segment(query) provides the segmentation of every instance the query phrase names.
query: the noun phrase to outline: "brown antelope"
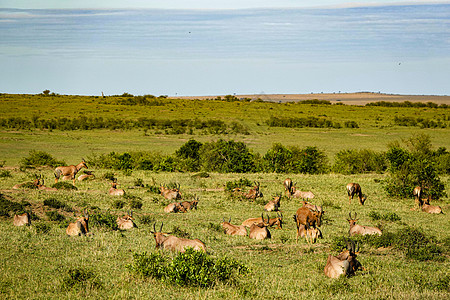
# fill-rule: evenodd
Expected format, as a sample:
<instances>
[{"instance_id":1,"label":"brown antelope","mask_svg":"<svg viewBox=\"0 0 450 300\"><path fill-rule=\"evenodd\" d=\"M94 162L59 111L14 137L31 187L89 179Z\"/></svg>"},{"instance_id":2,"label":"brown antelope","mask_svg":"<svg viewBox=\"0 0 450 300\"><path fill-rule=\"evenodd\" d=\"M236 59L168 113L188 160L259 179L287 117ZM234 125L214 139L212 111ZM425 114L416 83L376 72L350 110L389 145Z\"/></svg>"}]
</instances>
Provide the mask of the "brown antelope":
<instances>
[{"instance_id":1,"label":"brown antelope","mask_svg":"<svg viewBox=\"0 0 450 300\"><path fill-rule=\"evenodd\" d=\"M421 210L428 213L433 214L443 214L441 207L439 206L430 205L431 196L428 196L428 198L422 202Z\"/></svg>"},{"instance_id":2,"label":"brown antelope","mask_svg":"<svg viewBox=\"0 0 450 300\"><path fill-rule=\"evenodd\" d=\"M321 218L324 213L322 206L318 205L312 204L306 201L302 201L301 204L302 202L303 207L306 207L310 209L311 210L315 210L319 212L320 212L320 216Z\"/></svg>"},{"instance_id":3,"label":"brown antelope","mask_svg":"<svg viewBox=\"0 0 450 300\"><path fill-rule=\"evenodd\" d=\"M66 230L67 235L69 236L73 236L88 235L89 233L89 228L88 223L89 219L89 215L85 209L83 217L79 217L75 222L69 224Z\"/></svg>"},{"instance_id":4,"label":"brown antelope","mask_svg":"<svg viewBox=\"0 0 450 300\"><path fill-rule=\"evenodd\" d=\"M284 215L277 213L277 216L278 217L269 219L269 226L271 227L275 225L277 226L276 229L282 229L282 225L283 221L282 222L283 216ZM242 226L249 227L251 227L251 225L256 224L263 222L263 218L261 217L259 218L250 218L246 220L242 223Z\"/></svg>"},{"instance_id":5,"label":"brown antelope","mask_svg":"<svg viewBox=\"0 0 450 300\"><path fill-rule=\"evenodd\" d=\"M279 196L274 196L272 201L271 199L264 207L264 210L267 211L278 211L280 206L281 198L281 193Z\"/></svg>"},{"instance_id":6,"label":"brown antelope","mask_svg":"<svg viewBox=\"0 0 450 300\"><path fill-rule=\"evenodd\" d=\"M181 205L181 201L180 203L174 202L176 203L171 203L164 208L164 212L167 213L176 213L180 212L182 213L186 212L186 211L185 207Z\"/></svg>"},{"instance_id":7,"label":"brown antelope","mask_svg":"<svg viewBox=\"0 0 450 300\"><path fill-rule=\"evenodd\" d=\"M15 214L14 217L13 224L16 226L21 226L25 225L30 226L31 224L31 218L29 213L27 212L24 213L19 215Z\"/></svg>"},{"instance_id":8,"label":"brown antelope","mask_svg":"<svg viewBox=\"0 0 450 300\"><path fill-rule=\"evenodd\" d=\"M123 189L119 189L117 188L117 184L114 180L112 183L111 181L111 187L108 192L109 195L117 196L121 196L125 195L125 191Z\"/></svg>"},{"instance_id":9,"label":"brown antelope","mask_svg":"<svg viewBox=\"0 0 450 300\"><path fill-rule=\"evenodd\" d=\"M359 220L355 217L357 217L357 213L355 211L355 215L353 219L350 212L349 214L349 218L351 218L346 220L349 222L350 227L349 232L349 236L358 235L382 235L382 231L378 228L376 227L362 226L355 223Z\"/></svg>"},{"instance_id":10,"label":"brown antelope","mask_svg":"<svg viewBox=\"0 0 450 300\"><path fill-rule=\"evenodd\" d=\"M260 184L259 182L255 182L255 186L251 189L250 189L248 193L245 193L243 194L245 198L249 199L254 200L259 197L263 197L262 191L261 193L260 190Z\"/></svg>"},{"instance_id":11,"label":"brown antelope","mask_svg":"<svg viewBox=\"0 0 450 300\"><path fill-rule=\"evenodd\" d=\"M312 232L317 232L315 229L317 224L317 226L321 226L321 221L322 213L318 210L317 206L314 211L304 206L298 209L296 213L293 217L296 223L297 229L296 241L298 242L298 238L302 232L301 233L302 228L301 224L302 225L308 230L312 230L309 236L313 236Z\"/></svg>"},{"instance_id":12,"label":"brown antelope","mask_svg":"<svg viewBox=\"0 0 450 300\"><path fill-rule=\"evenodd\" d=\"M182 196L179 190L179 186L178 184L178 188L171 189L167 188L162 185L160 185L160 191L162 196L166 199L171 200L175 200L182 199Z\"/></svg>"},{"instance_id":13,"label":"brown antelope","mask_svg":"<svg viewBox=\"0 0 450 300\"><path fill-rule=\"evenodd\" d=\"M15 189L21 189L29 186L29 187L33 186L33 188L38 188L40 184L40 177L37 177L36 175L36 179L34 181L30 182L26 182L14 185L12 188Z\"/></svg>"},{"instance_id":14,"label":"brown antelope","mask_svg":"<svg viewBox=\"0 0 450 300\"><path fill-rule=\"evenodd\" d=\"M160 232L162 231L163 223L161 224L160 231L156 233L155 224L153 225L154 231L150 231L153 233L155 240L157 249L164 249L172 251L185 252L188 247L193 248L193 250L206 252L206 246L201 240L197 239L191 240L192 239L180 238Z\"/></svg>"},{"instance_id":15,"label":"brown antelope","mask_svg":"<svg viewBox=\"0 0 450 300\"><path fill-rule=\"evenodd\" d=\"M223 217L223 221L221 224L222 228L223 227L225 234L230 235L247 236L247 231L245 226L241 225L233 225L229 222L231 222L231 217L227 223Z\"/></svg>"},{"instance_id":16,"label":"brown antelope","mask_svg":"<svg viewBox=\"0 0 450 300\"><path fill-rule=\"evenodd\" d=\"M58 191L58 189L56 188L46 187L44 184L44 179L42 179L42 183L40 183L38 184L38 188L39 190L50 191Z\"/></svg>"},{"instance_id":17,"label":"brown antelope","mask_svg":"<svg viewBox=\"0 0 450 300\"><path fill-rule=\"evenodd\" d=\"M249 229L249 238L262 240L263 239L270 239L271 237L270 231L266 228L269 226L269 218L267 215L267 221L263 218L263 214L261 218L263 222L252 224Z\"/></svg>"},{"instance_id":18,"label":"brown antelope","mask_svg":"<svg viewBox=\"0 0 450 300\"><path fill-rule=\"evenodd\" d=\"M288 178L284 180L283 185L285 190L285 194L290 198L292 196L293 192L292 188L293 188L294 185L293 184L292 180L289 178Z\"/></svg>"},{"instance_id":19,"label":"brown antelope","mask_svg":"<svg viewBox=\"0 0 450 300\"><path fill-rule=\"evenodd\" d=\"M84 159L77 165L64 166L60 166L55 169L55 174L54 172L55 178L55 184L59 180L61 176L63 176L62 180L73 180L73 184L75 185L75 177L78 172L83 168L88 168Z\"/></svg>"},{"instance_id":20,"label":"brown antelope","mask_svg":"<svg viewBox=\"0 0 450 300\"><path fill-rule=\"evenodd\" d=\"M84 174L81 174L77 179L78 181L82 181L90 179L94 179L95 178L95 174L94 176L93 171L84 171Z\"/></svg>"},{"instance_id":21,"label":"brown antelope","mask_svg":"<svg viewBox=\"0 0 450 300\"><path fill-rule=\"evenodd\" d=\"M351 245L348 241L347 246L348 250L344 251L337 256L329 255L327 261L326 265L324 268L324 272L327 277L333 278L337 278L344 274L346 276L352 276L359 269L363 269L360 263L356 259L359 249L355 249L355 244L352 240Z\"/></svg>"},{"instance_id":22,"label":"brown antelope","mask_svg":"<svg viewBox=\"0 0 450 300\"><path fill-rule=\"evenodd\" d=\"M131 229L138 226L133 222L134 219L132 215L132 210L125 215L121 217L118 217L116 221L120 230L124 230Z\"/></svg>"},{"instance_id":23,"label":"brown antelope","mask_svg":"<svg viewBox=\"0 0 450 300\"><path fill-rule=\"evenodd\" d=\"M293 190L293 192L292 197L295 198L306 199L310 199L310 200L314 198L315 196L312 192L308 191L309 192L304 192L296 189L295 185L292 190Z\"/></svg>"},{"instance_id":24,"label":"brown antelope","mask_svg":"<svg viewBox=\"0 0 450 300\"><path fill-rule=\"evenodd\" d=\"M183 201L179 204L187 211L190 210L197 209L198 202L199 202L197 197L194 197L196 198L192 201Z\"/></svg>"},{"instance_id":25,"label":"brown antelope","mask_svg":"<svg viewBox=\"0 0 450 300\"><path fill-rule=\"evenodd\" d=\"M366 200L366 195L362 194L361 186L357 183L348 183L346 187L349 198L349 204L351 204L351 201L356 193L357 197L358 195L359 202L362 206Z\"/></svg>"},{"instance_id":26,"label":"brown antelope","mask_svg":"<svg viewBox=\"0 0 450 300\"><path fill-rule=\"evenodd\" d=\"M298 237L304 237L308 244L311 240L311 244L315 243L318 237L319 238L323 238L322 234L319 228L309 227L309 225L306 225L300 224L297 230L297 237L296 241L298 244ZM294 220L296 219L294 215Z\"/></svg>"}]
</instances>

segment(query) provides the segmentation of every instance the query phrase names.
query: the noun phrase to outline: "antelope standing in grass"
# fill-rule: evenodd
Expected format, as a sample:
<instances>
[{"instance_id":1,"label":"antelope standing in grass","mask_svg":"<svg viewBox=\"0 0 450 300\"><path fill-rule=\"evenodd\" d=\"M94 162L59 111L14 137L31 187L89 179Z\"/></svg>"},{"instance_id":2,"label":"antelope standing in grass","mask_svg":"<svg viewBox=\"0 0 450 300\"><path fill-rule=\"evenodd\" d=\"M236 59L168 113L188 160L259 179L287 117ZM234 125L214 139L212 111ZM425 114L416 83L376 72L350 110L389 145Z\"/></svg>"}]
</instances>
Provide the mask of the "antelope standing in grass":
<instances>
[{"instance_id":1,"label":"antelope standing in grass","mask_svg":"<svg viewBox=\"0 0 450 300\"><path fill-rule=\"evenodd\" d=\"M167 188L162 185L160 185L160 191L162 196L166 199L171 200L175 200L182 199L182 196L179 190L179 186L178 184L178 188L171 189Z\"/></svg>"},{"instance_id":2,"label":"antelope standing in grass","mask_svg":"<svg viewBox=\"0 0 450 300\"><path fill-rule=\"evenodd\" d=\"M56 168L54 173L55 177L55 183L57 183L61 176L63 176L62 180L69 180L67 179L73 180L73 185L75 185L75 177L78 172L83 168L88 168L84 159L77 165L64 166L60 166Z\"/></svg>"},{"instance_id":3,"label":"antelope standing in grass","mask_svg":"<svg viewBox=\"0 0 450 300\"><path fill-rule=\"evenodd\" d=\"M352 240L351 243L347 242L347 249L349 250L344 251L337 256L329 255L327 261L326 265L324 268L324 272L327 277L333 278L337 278L343 275L348 276L352 276L359 269L364 269L356 258L359 250L359 245L357 250L355 248L355 244Z\"/></svg>"},{"instance_id":4,"label":"antelope standing in grass","mask_svg":"<svg viewBox=\"0 0 450 300\"><path fill-rule=\"evenodd\" d=\"M357 197L358 195L359 202L362 206L366 200L366 196L363 194L362 193L361 186L357 183L348 183L346 187L349 199L349 204L351 204L351 201L356 193Z\"/></svg>"},{"instance_id":5,"label":"antelope standing in grass","mask_svg":"<svg viewBox=\"0 0 450 300\"><path fill-rule=\"evenodd\" d=\"M321 222L322 214L316 206L314 211L304 206L303 206L298 209L296 213L293 217L296 223L297 229L296 241L298 242L298 238L302 232L300 231L303 229L301 225L302 225L307 229L313 231L306 237L312 237L312 232L317 232L314 230L317 226L321 226ZM312 244L312 239L311 242Z\"/></svg>"},{"instance_id":6,"label":"antelope standing in grass","mask_svg":"<svg viewBox=\"0 0 450 300\"><path fill-rule=\"evenodd\" d=\"M197 239L191 240L192 239L180 238L160 232L162 231L163 223L161 225L159 232L156 232L155 223L153 227L154 229L153 233L155 240L157 249L163 249L172 251L185 252L186 249L190 247L197 251L201 251L206 252L206 246L201 240Z\"/></svg>"},{"instance_id":7,"label":"antelope standing in grass","mask_svg":"<svg viewBox=\"0 0 450 300\"><path fill-rule=\"evenodd\" d=\"M267 227L269 226L269 218L267 215L267 221L263 218L263 214L261 218L262 218L263 222L252 224L249 229L249 238L254 239L262 240L263 239L270 239L271 237L270 231L269 231Z\"/></svg>"},{"instance_id":8,"label":"antelope standing in grass","mask_svg":"<svg viewBox=\"0 0 450 300\"><path fill-rule=\"evenodd\" d=\"M277 226L276 229L282 229L282 225L283 221L282 222L283 217L282 213L277 213L277 217L275 218L270 218L268 222L270 227L272 227L275 225ZM263 217L259 217L261 218L250 218L246 220L242 223L242 226L249 227L251 227L251 225L260 223L264 221Z\"/></svg>"},{"instance_id":9,"label":"antelope standing in grass","mask_svg":"<svg viewBox=\"0 0 450 300\"><path fill-rule=\"evenodd\" d=\"M122 189L118 189L117 187L117 183L118 182L115 181L111 182L111 187L108 192L109 195L116 196L121 196L125 195L125 191Z\"/></svg>"},{"instance_id":10,"label":"antelope standing in grass","mask_svg":"<svg viewBox=\"0 0 450 300\"><path fill-rule=\"evenodd\" d=\"M293 198L308 199L310 200L314 198L315 196L312 192L308 191L308 192L301 191L296 189L295 185L293 188L293 192L292 196Z\"/></svg>"},{"instance_id":11,"label":"antelope standing in grass","mask_svg":"<svg viewBox=\"0 0 450 300\"><path fill-rule=\"evenodd\" d=\"M243 194L245 198L249 199L254 200L259 197L263 197L262 191L261 193L260 190L260 184L259 182L255 182L255 186L251 189L250 189L248 193L245 193Z\"/></svg>"},{"instance_id":12,"label":"antelope standing in grass","mask_svg":"<svg viewBox=\"0 0 450 300\"><path fill-rule=\"evenodd\" d=\"M132 210L125 215L117 218L116 223L118 224L118 228L121 230L125 230L135 228L133 227L137 227L133 220L135 220L134 219L132 215L133 214Z\"/></svg>"},{"instance_id":13,"label":"antelope standing in grass","mask_svg":"<svg viewBox=\"0 0 450 300\"><path fill-rule=\"evenodd\" d=\"M362 226L355 223L359 220L357 218L357 214L355 211L355 215L353 219L350 212L349 214L349 218L351 218L346 220L349 222L350 227L349 232L349 236L358 235L382 235L382 231L378 228L376 227Z\"/></svg>"},{"instance_id":14,"label":"antelope standing in grass","mask_svg":"<svg viewBox=\"0 0 450 300\"><path fill-rule=\"evenodd\" d=\"M94 179L95 178L95 174L94 176L93 171L84 171L84 174L81 174L77 179L78 181L82 181L90 179Z\"/></svg>"},{"instance_id":15,"label":"antelope standing in grass","mask_svg":"<svg viewBox=\"0 0 450 300\"><path fill-rule=\"evenodd\" d=\"M221 224L222 228L223 227L225 234L230 235L247 236L247 231L245 226L241 225L233 225L229 222L231 222L231 217L227 223L223 217L223 221Z\"/></svg>"},{"instance_id":16,"label":"antelope standing in grass","mask_svg":"<svg viewBox=\"0 0 450 300\"><path fill-rule=\"evenodd\" d=\"M293 192L292 188L293 188L294 185L293 184L292 180L289 178L288 178L284 180L283 185L285 190L285 194L290 198L292 196Z\"/></svg>"},{"instance_id":17,"label":"antelope standing in grass","mask_svg":"<svg viewBox=\"0 0 450 300\"><path fill-rule=\"evenodd\" d=\"M179 204L187 211L190 210L197 209L198 202L199 202L197 197L194 197L196 198L192 201L183 201Z\"/></svg>"},{"instance_id":18,"label":"antelope standing in grass","mask_svg":"<svg viewBox=\"0 0 450 300\"><path fill-rule=\"evenodd\" d=\"M16 226L21 226L25 225L30 226L31 224L31 218L29 213L27 212L24 213L19 215L15 214L14 217L13 224Z\"/></svg>"},{"instance_id":19,"label":"antelope standing in grass","mask_svg":"<svg viewBox=\"0 0 450 300\"><path fill-rule=\"evenodd\" d=\"M281 193L279 196L274 196L272 201L271 199L264 207L264 210L267 211L278 211L280 206L281 198Z\"/></svg>"},{"instance_id":20,"label":"antelope standing in grass","mask_svg":"<svg viewBox=\"0 0 450 300\"><path fill-rule=\"evenodd\" d=\"M309 210L314 210L319 212L320 214L320 216L321 218L324 213L322 206L313 204L306 201L302 201L303 208L304 207L311 209Z\"/></svg>"},{"instance_id":21,"label":"antelope standing in grass","mask_svg":"<svg viewBox=\"0 0 450 300\"><path fill-rule=\"evenodd\" d=\"M316 242L317 238L323 238L322 234L319 228L309 227L309 225L306 225L300 224L298 228L297 229L297 238L296 242L298 243L298 237L304 237L309 244L311 240L311 244L312 244ZM294 219L296 222L296 217L294 214Z\"/></svg>"},{"instance_id":22,"label":"antelope standing in grass","mask_svg":"<svg viewBox=\"0 0 450 300\"><path fill-rule=\"evenodd\" d=\"M89 219L89 215L85 209L83 217L79 217L75 222L69 224L66 230L67 235L70 236L88 235L89 233L89 228L88 223Z\"/></svg>"},{"instance_id":23,"label":"antelope standing in grass","mask_svg":"<svg viewBox=\"0 0 450 300\"><path fill-rule=\"evenodd\" d=\"M171 203L164 208L164 212L167 213L176 213L180 212L182 213L186 212L186 209L181 205L181 201L180 203L174 202L176 203Z\"/></svg>"}]
</instances>

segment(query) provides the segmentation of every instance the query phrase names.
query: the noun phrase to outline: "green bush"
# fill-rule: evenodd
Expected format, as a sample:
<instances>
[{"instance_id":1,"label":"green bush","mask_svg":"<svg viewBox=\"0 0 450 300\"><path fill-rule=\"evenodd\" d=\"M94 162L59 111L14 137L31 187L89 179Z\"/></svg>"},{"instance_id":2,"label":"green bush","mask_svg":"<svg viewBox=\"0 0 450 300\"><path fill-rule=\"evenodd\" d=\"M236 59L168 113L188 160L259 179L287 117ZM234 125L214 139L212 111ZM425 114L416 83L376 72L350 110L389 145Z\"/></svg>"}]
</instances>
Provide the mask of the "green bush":
<instances>
[{"instance_id":1,"label":"green bush","mask_svg":"<svg viewBox=\"0 0 450 300\"><path fill-rule=\"evenodd\" d=\"M140 223L146 225L151 225L154 221L154 219L149 215L142 215L139 219Z\"/></svg>"},{"instance_id":2,"label":"green bush","mask_svg":"<svg viewBox=\"0 0 450 300\"><path fill-rule=\"evenodd\" d=\"M161 252L152 253L149 255L145 252L141 254L133 253L133 263L127 266L132 272L144 277L150 277L177 285L184 286L213 287L218 281L227 282L233 282L236 276L248 273L249 269L244 265L232 259L225 257L215 260L207 255L206 253L188 248L185 253L179 253L171 260L163 256Z\"/></svg>"},{"instance_id":3,"label":"green bush","mask_svg":"<svg viewBox=\"0 0 450 300\"><path fill-rule=\"evenodd\" d=\"M41 151L31 150L28 157L22 158L20 162L20 166L24 168L35 168L41 166L46 166L55 167L63 165L66 165L64 161L59 161L54 158L49 154L45 152Z\"/></svg>"},{"instance_id":4,"label":"green bush","mask_svg":"<svg viewBox=\"0 0 450 300\"><path fill-rule=\"evenodd\" d=\"M401 219L396 213L392 212L387 213L383 215L375 211L371 211L368 216L373 220L375 221L377 220L394 221L392 222L397 221L401 220Z\"/></svg>"},{"instance_id":5,"label":"green bush","mask_svg":"<svg viewBox=\"0 0 450 300\"><path fill-rule=\"evenodd\" d=\"M113 215L109 212L104 212L98 211L89 216L89 223L90 225L102 228L113 230L117 230L118 226L116 222L117 216Z\"/></svg>"},{"instance_id":6,"label":"green bush","mask_svg":"<svg viewBox=\"0 0 450 300\"><path fill-rule=\"evenodd\" d=\"M57 189L60 190L77 190L79 189L70 182L60 181L58 181L58 182L52 185L52 187Z\"/></svg>"},{"instance_id":7,"label":"green bush","mask_svg":"<svg viewBox=\"0 0 450 300\"><path fill-rule=\"evenodd\" d=\"M80 288L84 289L89 288L99 288L103 287L97 275L90 271L83 268L74 268L68 270L66 275L63 279L62 284L62 288L65 289Z\"/></svg>"},{"instance_id":8,"label":"green bush","mask_svg":"<svg viewBox=\"0 0 450 300\"><path fill-rule=\"evenodd\" d=\"M387 167L385 156L383 153L379 153L368 149L361 150L342 150L338 152L335 156L335 162L332 168L333 172L344 174L356 174L361 173L372 172L381 173L385 171Z\"/></svg>"},{"instance_id":9,"label":"green bush","mask_svg":"<svg viewBox=\"0 0 450 300\"><path fill-rule=\"evenodd\" d=\"M11 201L5 198L3 194L0 194L0 217L2 216L6 217L10 217L10 211L14 214L21 214L25 212L25 205L22 204L17 202Z\"/></svg>"},{"instance_id":10,"label":"green bush","mask_svg":"<svg viewBox=\"0 0 450 300\"><path fill-rule=\"evenodd\" d=\"M0 178L5 178L12 177L11 172L8 170L0 170Z\"/></svg>"},{"instance_id":11,"label":"green bush","mask_svg":"<svg viewBox=\"0 0 450 300\"><path fill-rule=\"evenodd\" d=\"M66 208L66 204L63 202L55 198L48 198L43 201L44 206L52 207L53 208L58 209L62 209Z\"/></svg>"},{"instance_id":12,"label":"green bush","mask_svg":"<svg viewBox=\"0 0 450 300\"><path fill-rule=\"evenodd\" d=\"M50 225L46 223L40 222L41 223L37 223L33 224L35 228L37 234L46 234L51 230L51 226Z\"/></svg>"},{"instance_id":13,"label":"green bush","mask_svg":"<svg viewBox=\"0 0 450 300\"><path fill-rule=\"evenodd\" d=\"M141 209L143 205L142 201L138 199L131 199L131 202L130 200L129 205L130 209Z\"/></svg>"},{"instance_id":14,"label":"green bush","mask_svg":"<svg viewBox=\"0 0 450 300\"><path fill-rule=\"evenodd\" d=\"M126 203L123 200L117 199L112 202L111 207L114 209L122 209L124 207Z\"/></svg>"},{"instance_id":15,"label":"green bush","mask_svg":"<svg viewBox=\"0 0 450 300\"><path fill-rule=\"evenodd\" d=\"M225 190L229 192L231 192L236 188L250 187L253 186L254 183L248 179L246 178L241 178L238 180L234 181L230 181L226 182Z\"/></svg>"},{"instance_id":16,"label":"green bush","mask_svg":"<svg viewBox=\"0 0 450 300\"><path fill-rule=\"evenodd\" d=\"M65 217L57 212L58 211L48 211L44 213L46 214L46 215L50 221L62 222L65 221Z\"/></svg>"}]
</instances>

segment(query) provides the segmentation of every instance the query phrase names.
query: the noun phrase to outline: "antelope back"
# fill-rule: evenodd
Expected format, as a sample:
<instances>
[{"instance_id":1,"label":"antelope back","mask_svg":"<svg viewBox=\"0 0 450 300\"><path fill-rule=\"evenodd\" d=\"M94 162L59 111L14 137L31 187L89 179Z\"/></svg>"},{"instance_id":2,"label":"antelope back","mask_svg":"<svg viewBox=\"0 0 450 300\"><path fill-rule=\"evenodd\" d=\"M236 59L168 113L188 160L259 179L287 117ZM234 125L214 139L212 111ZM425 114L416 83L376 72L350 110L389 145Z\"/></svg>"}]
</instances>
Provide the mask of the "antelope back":
<instances>
[{"instance_id":1,"label":"antelope back","mask_svg":"<svg viewBox=\"0 0 450 300\"><path fill-rule=\"evenodd\" d=\"M27 226L31 225L31 218L28 212L25 213L20 215L14 215L14 216L13 224L16 226L22 226L27 225Z\"/></svg>"}]
</instances>

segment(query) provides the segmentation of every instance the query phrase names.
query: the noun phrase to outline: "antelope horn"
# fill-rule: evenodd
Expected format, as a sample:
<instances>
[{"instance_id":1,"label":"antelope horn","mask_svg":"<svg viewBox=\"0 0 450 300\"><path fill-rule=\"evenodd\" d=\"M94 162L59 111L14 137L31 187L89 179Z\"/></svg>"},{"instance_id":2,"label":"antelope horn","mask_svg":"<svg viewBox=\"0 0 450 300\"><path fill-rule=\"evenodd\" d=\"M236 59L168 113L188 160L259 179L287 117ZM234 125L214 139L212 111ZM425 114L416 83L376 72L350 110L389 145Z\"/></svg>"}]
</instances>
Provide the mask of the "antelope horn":
<instances>
[{"instance_id":1,"label":"antelope horn","mask_svg":"<svg viewBox=\"0 0 450 300\"><path fill-rule=\"evenodd\" d=\"M230 216L228 223L232 222L231 221L231 218Z\"/></svg>"},{"instance_id":2,"label":"antelope horn","mask_svg":"<svg viewBox=\"0 0 450 300\"><path fill-rule=\"evenodd\" d=\"M360 247L359 240L357 243L357 248L355 252L359 252Z\"/></svg>"},{"instance_id":3,"label":"antelope horn","mask_svg":"<svg viewBox=\"0 0 450 300\"><path fill-rule=\"evenodd\" d=\"M159 232L162 232L163 224L163 222L162 222Z\"/></svg>"},{"instance_id":4,"label":"antelope horn","mask_svg":"<svg viewBox=\"0 0 450 300\"><path fill-rule=\"evenodd\" d=\"M223 223L225 223L225 220L223 216Z\"/></svg>"},{"instance_id":5,"label":"antelope horn","mask_svg":"<svg viewBox=\"0 0 450 300\"><path fill-rule=\"evenodd\" d=\"M355 219L357 219L357 212L355 212Z\"/></svg>"},{"instance_id":6,"label":"antelope horn","mask_svg":"<svg viewBox=\"0 0 450 300\"><path fill-rule=\"evenodd\" d=\"M349 212L349 219L352 219L351 214L351 212Z\"/></svg>"},{"instance_id":7,"label":"antelope horn","mask_svg":"<svg viewBox=\"0 0 450 300\"><path fill-rule=\"evenodd\" d=\"M153 224L154 232L156 232L156 227L155 229L156 222Z\"/></svg>"}]
</instances>

